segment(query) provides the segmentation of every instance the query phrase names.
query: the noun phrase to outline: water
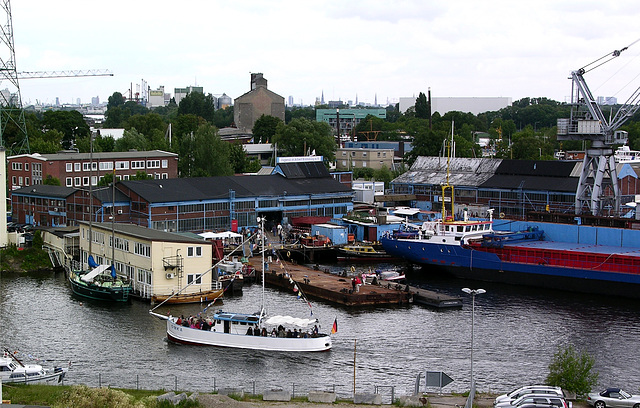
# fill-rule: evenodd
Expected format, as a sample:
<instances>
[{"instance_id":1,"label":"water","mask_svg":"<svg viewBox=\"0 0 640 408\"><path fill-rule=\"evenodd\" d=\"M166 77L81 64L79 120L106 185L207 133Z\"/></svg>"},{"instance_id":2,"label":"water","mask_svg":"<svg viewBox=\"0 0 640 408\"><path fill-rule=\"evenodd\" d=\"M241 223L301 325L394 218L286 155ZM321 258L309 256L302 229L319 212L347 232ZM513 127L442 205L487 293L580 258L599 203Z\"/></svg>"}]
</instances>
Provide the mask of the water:
<instances>
[{"instance_id":1,"label":"water","mask_svg":"<svg viewBox=\"0 0 640 408\"><path fill-rule=\"evenodd\" d=\"M348 309L312 300L313 316L320 319L323 331L328 332L335 318L339 322L332 351L312 354L276 353L178 345L166 341L165 322L149 316L149 304L136 301L123 305L101 304L74 297L62 274L12 275L0 272L0 345L49 361L41 362L46 366L72 363L65 384L110 385L115 387L180 389L209 391L216 387L243 387L248 393L278 387L301 393L314 389L335 389L338 394L347 396L353 391L354 351L357 392L372 392L375 386L396 386L396 394L412 394L418 372L443 371L455 380L442 391L449 392L467 390L470 382L471 299L466 295L463 309L439 310L419 306ZM429 287L457 296L464 296L461 287L484 288L488 293L476 296L474 327L473 376L481 391L504 392L519 385L544 382L548 365L558 345L571 344L595 357L600 376L598 387L619 386L636 391L640 374L640 354L636 351L640 332L640 302L446 278L428 281ZM293 293L266 288L267 308L273 314L311 315L307 303L296 299ZM259 285L245 287L243 296L224 299L224 310L258 311L262 293ZM195 314L201 310L200 304L157 308L158 313ZM321 266L337 270L349 267Z\"/></svg>"}]
</instances>

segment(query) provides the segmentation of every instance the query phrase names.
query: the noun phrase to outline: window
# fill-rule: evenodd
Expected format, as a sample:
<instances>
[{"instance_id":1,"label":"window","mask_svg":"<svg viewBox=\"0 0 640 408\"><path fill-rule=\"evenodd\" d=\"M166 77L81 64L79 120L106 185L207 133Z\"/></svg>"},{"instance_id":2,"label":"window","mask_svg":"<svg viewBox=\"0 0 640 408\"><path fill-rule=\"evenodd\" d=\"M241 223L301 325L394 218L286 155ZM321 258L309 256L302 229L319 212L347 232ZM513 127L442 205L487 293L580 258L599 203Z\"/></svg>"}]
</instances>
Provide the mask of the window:
<instances>
[{"instance_id":1,"label":"window","mask_svg":"<svg viewBox=\"0 0 640 408\"><path fill-rule=\"evenodd\" d=\"M150 245L137 242L135 242L134 247L134 253L138 255L146 257L150 257Z\"/></svg>"},{"instance_id":2,"label":"window","mask_svg":"<svg viewBox=\"0 0 640 408\"><path fill-rule=\"evenodd\" d=\"M113 162L100 162L99 165L99 170L104 171L109 171L113 170Z\"/></svg>"},{"instance_id":3,"label":"window","mask_svg":"<svg viewBox=\"0 0 640 408\"><path fill-rule=\"evenodd\" d=\"M168 173L162 173L162 179L168 179Z\"/></svg>"},{"instance_id":4,"label":"window","mask_svg":"<svg viewBox=\"0 0 640 408\"><path fill-rule=\"evenodd\" d=\"M98 181L98 176L92 176L91 179L91 184L94 186L96 186Z\"/></svg>"},{"instance_id":5,"label":"window","mask_svg":"<svg viewBox=\"0 0 640 408\"><path fill-rule=\"evenodd\" d=\"M73 163L66 163L66 172L72 172L73 170Z\"/></svg>"},{"instance_id":6,"label":"window","mask_svg":"<svg viewBox=\"0 0 640 408\"><path fill-rule=\"evenodd\" d=\"M199 274L188 274L187 277L187 283L190 284L202 284L201 276L203 275Z\"/></svg>"},{"instance_id":7,"label":"window","mask_svg":"<svg viewBox=\"0 0 640 408\"><path fill-rule=\"evenodd\" d=\"M88 186L89 184L89 178L90 177L86 176L82 178L83 182L83 186Z\"/></svg>"},{"instance_id":8,"label":"window","mask_svg":"<svg viewBox=\"0 0 640 408\"><path fill-rule=\"evenodd\" d=\"M147 168L160 168L160 160L147 160Z\"/></svg>"},{"instance_id":9,"label":"window","mask_svg":"<svg viewBox=\"0 0 640 408\"><path fill-rule=\"evenodd\" d=\"M17 178L16 176L12 176L12 185L17 185Z\"/></svg>"},{"instance_id":10,"label":"window","mask_svg":"<svg viewBox=\"0 0 640 408\"><path fill-rule=\"evenodd\" d=\"M74 171L77 172L81 171L81 163L74 163Z\"/></svg>"},{"instance_id":11,"label":"window","mask_svg":"<svg viewBox=\"0 0 640 408\"><path fill-rule=\"evenodd\" d=\"M367 157L367 152L363 152L363 157Z\"/></svg>"},{"instance_id":12,"label":"window","mask_svg":"<svg viewBox=\"0 0 640 408\"><path fill-rule=\"evenodd\" d=\"M127 161L116 161L115 166L116 169L124 170L128 170L129 168L129 162Z\"/></svg>"},{"instance_id":13,"label":"window","mask_svg":"<svg viewBox=\"0 0 640 408\"><path fill-rule=\"evenodd\" d=\"M81 177L75 177L74 180L74 186L78 186L77 187L81 186Z\"/></svg>"},{"instance_id":14,"label":"window","mask_svg":"<svg viewBox=\"0 0 640 408\"><path fill-rule=\"evenodd\" d=\"M29 163L24 163L24 167L25 171L29 171Z\"/></svg>"},{"instance_id":15,"label":"window","mask_svg":"<svg viewBox=\"0 0 640 408\"><path fill-rule=\"evenodd\" d=\"M131 169L144 169L145 167L145 162L143 161L131 161Z\"/></svg>"},{"instance_id":16,"label":"window","mask_svg":"<svg viewBox=\"0 0 640 408\"><path fill-rule=\"evenodd\" d=\"M162 162L161 167L164 168L168 168L168 160L162 160Z\"/></svg>"},{"instance_id":17,"label":"window","mask_svg":"<svg viewBox=\"0 0 640 408\"><path fill-rule=\"evenodd\" d=\"M90 163L88 162L84 162L86 163L82 163L82 170L85 171L90 171Z\"/></svg>"},{"instance_id":18,"label":"window","mask_svg":"<svg viewBox=\"0 0 640 408\"><path fill-rule=\"evenodd\" d=\"M72 177L67 177L66 180L66 185L67 187L71 187L73 186L73 182Z\"/></svg>"},{"instance_id":19,"label":"window","mask_svg":"<svg viewBox=\"0 0 640 408\"><path fill-rule=\"evenodd\" d=\"M25 177L25 186L29 186L30 184L30 179L29 177Z\"/></svg>"},{"instance_id":20,"label":"window","mask_svg":"<svg viewBox=\"0 0 640 408\"><path fill-rule=\"evenodd\" d=\"M12 162L12 170L22 170L22 163L18 162Z\"/></svg>"},{"instance_id":21,"label":"window","mask_svg":"<svg viewBox=\"0 0 640 408\"><path fill-rule=\"evenodd\" d=\"M201 246L197 246L195 247L188 247L187 250L187 256L190 257L201 257L202 255L202 248Z\"/></svg>"},{"instance_id":22,"label":"window","mask_svg":"<svg viewBox=\"0 0 640 408\"><path fill-rule=\"evenodd\" d=\"M18 183L21 187L23 184L23 177L21 176L19 176L19 183Z\"/></svg>"},{"instance_id":23,"label":"window","mask_svg":"<svg viewBox=\"0 0 640 408\"><path fill-rule=\"evenodd\" d=\"M130 176L128 175L124 175L123 178L125 180L129 180Z\"/></svg>"}]
</instances>

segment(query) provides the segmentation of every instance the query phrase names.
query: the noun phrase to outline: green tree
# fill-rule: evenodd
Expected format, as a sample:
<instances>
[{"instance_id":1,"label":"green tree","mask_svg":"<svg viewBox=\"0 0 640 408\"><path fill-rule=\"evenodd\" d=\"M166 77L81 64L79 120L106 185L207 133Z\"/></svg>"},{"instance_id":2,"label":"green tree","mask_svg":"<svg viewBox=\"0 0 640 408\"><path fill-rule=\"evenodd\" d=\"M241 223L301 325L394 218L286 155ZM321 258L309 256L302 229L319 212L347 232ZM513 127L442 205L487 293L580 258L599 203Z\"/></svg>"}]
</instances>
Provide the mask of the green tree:
<instances>
[{"instance_id":1,"label":"green tree","mask_svg":"<svg viewBox=\"0 0 640 408\"><path fill-rule=\"evenodd\" d=\"M107 109L109 109L124 105L125 101L125 99L122 94L122 93L118 92L114 92L108 99Z\"/></svg>"},{"instance_id":2,"label":"green tree","mask_svg":"<svg viewBox=\"0 0 640 408\"><path fill-rule=\"evenodd\" d=\"M141 170L138 170L135 175L131 176L130 179L131 180L146 180L151 179L154 177L153 176Z\"/></svg>"},{"instance_id":3,"label":"green tree","mask_svg":"<svg viewBox=\"0 0 640 408\"><path fill-rule=\"evenodd\" d=\"M247 170L245 170L249 163L246 153L243 148L241 143L237 142L238 143L231 143L229 146L229 158L234 171L234 173L242 173Z\"/></svg>"},{"instance_id":4,"label":"green tree","mask_svg":"<svg viewBox=\"0 0 640 408\"><path fill-rule=\"evenodd\" d=\"M429 119L429 105L425 93L420 92L416 100L415 105L415 117L423 119Z\"/></svg>"},{"instance_id":5,"label":"green tree","mask_svg":"<svg viewBox=\"0 0 640 408\"><path fill-rule=\"evenodd\" d=\"M215 104L212 94L205 95L199 92L191 92L181 100L178 106L178 115L192 114L204 118L207 122L213 123L215 108Z\"/></svg>"},{"instance_id":6,"label":"green tree","mask_svg":"<svg viewBox=\"0 0 640 408\"><path fill-rule=\"evenodd\" d=\"M207 123L200 126L195 133L183 136L180 142L180 157L179 168L181 177L199 177L222 176L234 175L234 171L230 157L230 144L221 140L217 133L216 128Z\"/></svg>"},{"instance_id":7,"label":"green tree","mask_svg":"<svg viewBox=\"0 0 640 408\"><path fill-rule=\"evenodd\" d=\"M273 140L273 136L275 135L277 127L283 121L276 117L262 114L256 121L253 127L252 132L254 136L254 143L266 143Z\"/></svg>"},{"instance_id":8,"label":"green tree","mask_svg":"<svg viewBox=\"0 0 640 408\"><path fill-rule=\"evenodd\" d=\"M374 172L374 176L375 181L381 181L385 183L385 188L388 188L390 183L393 179L394 178L392 172L386 166L382 166L382 167Z\"/></svg>"},{"instance_id":9,"label":"green tree","mask_svg":"<svg viewBox=\"0 0 640 408\"><path fill-rule=\"evenodd\" d=\"M43 184L45 185L60 186L61 184L60 180L58 178L54 177L51 175L47 175L47 177L43 180Z\"/></svg>"},{"instance_id":10,"label":"green tree","mask_svg":"<svg viewBox=\"0 0 640 408\"><path fill-rule=\"evenodd\" d=\"M579 352L571 345L566 346L559 346L549 366L549 373L546 380L547 384L554 386L558 386L568 391L574 392L579 396L586 395L597 383L599 373L593 369L595 363L595 359L585 352Z\"/></svg>"},{"instance_id":11,"label":"green tree","mask_svg":"<svg viewBox=\"0 0 640 408\"><path fill-rule=\"evenodd\" d=\"M33 137L33 133L30 133L29 140L30 147L31 151L43 154L51 154L56 153L61 150L62 143L63 133L57 130L50 130L45 132L42 136L38 137Z\"/></svg>"},{"instance_id":12,"label":"green tree","mask_svg":"<svg viewBox=\"0 0 640 408\"><path fill-rule=\"evenodd\" d=\"M223 109L219 109L215 110L213 119L213 123L219 130L226 127L230 127L233 123L234 119L234 106L229 106Z\"/></svg>"},{"instance_id":13,"label":"green tree","mask_svg":"<svg viewBox=\"0 0 640 408\"><path fill-rule=\"evenodd\" d=\"M63 134L62 143L63 148L68 149L72 147L77 137L81 137L88 136L90 131L89 127L84 120L83 115L79 112L74 110L70 111L58 110L60 111L46 111L43 115L43 128L47 130L57 130Z\"/></svg>"},{"instance_id":14,"label":"green tree","mask_svg":"<svg viewBox=\"0 0 640 408\"><path fill-rule=\"evenodd\" d=\"M364 167L362 168L355 168L351 171L353 171L353 178L356 179L360 179L369 180L373 179L375 170L369 167Z\"/></svg>"},{"instance_id":15,"label":"green tree","mask_svg":"<svg viewBox=\"0 0 640 408\"><path fill-rule=\"evenodd\" d=\"M115 151L128 151L134 149L140 151L144 151L148 150L148 142L145 136L138 132L135 128L128 129L130 130L125 130L122 137L115 142Z\"/></svg>"},{"instance_id":16,"label":"green tree","mask_svg":"<svg viewBox=\"0 0 640 408\"><path fill-rule=\"evenodd\" d=\"M316 155L324 157L325 164L334 160L336 146L331 127L325 122L317 122L302 118L298 118L292 120L288 125L282 124L278 125L276 133L274 137L274 141L283 152L283 156L302 156L309 152L315 151Z\"/></svg>"}]
</instances>

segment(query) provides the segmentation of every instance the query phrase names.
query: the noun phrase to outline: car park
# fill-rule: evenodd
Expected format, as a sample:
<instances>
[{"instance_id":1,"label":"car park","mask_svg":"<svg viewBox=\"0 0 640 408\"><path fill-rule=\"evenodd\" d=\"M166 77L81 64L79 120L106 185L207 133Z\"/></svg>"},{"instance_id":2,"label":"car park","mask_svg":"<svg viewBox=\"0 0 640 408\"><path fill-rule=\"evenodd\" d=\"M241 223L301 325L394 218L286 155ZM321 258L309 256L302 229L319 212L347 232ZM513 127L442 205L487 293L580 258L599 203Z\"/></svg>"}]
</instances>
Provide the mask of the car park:
<instances>
[{"instance_id":1,"label":"car park","mask_svg":"<svg viewBox=\"0 0 640 408\"><path fill-rule=\"evenodd\" d=\"M533 385L529 386L524 386L516 389L506 394L499 395L494 402L494 406L502 402L514 400L524 395L531 394L551 394L555 395L564 396L563 392L561 388L556 386L540 385Z\"/></svg>"},{"instance_id":2,"label":"car park","mask_svg":"<svg viewBox=\"0 0 640 408\"><path fill-rule=\"evenodd\" d=\"M568 404L563 396L548 394L528 394L520 397L514 400L510 401L504 401L499 403L495 405L495 408L512 408L519 407L524 404L528 404L530 403L552 405L561 408L568 408Z\"/></svg>"},{"instance_id":3,"label":"car park","mask_svg":"<svg viewBox=\"0 0 640 408\"><path fill-rule=\"evenodd\" d=\"M640 408L640 395L633 395L619 388L608 388L599 393L589 393L587 397L587 402L595 408Z\"/></svg>"}]
</instances>

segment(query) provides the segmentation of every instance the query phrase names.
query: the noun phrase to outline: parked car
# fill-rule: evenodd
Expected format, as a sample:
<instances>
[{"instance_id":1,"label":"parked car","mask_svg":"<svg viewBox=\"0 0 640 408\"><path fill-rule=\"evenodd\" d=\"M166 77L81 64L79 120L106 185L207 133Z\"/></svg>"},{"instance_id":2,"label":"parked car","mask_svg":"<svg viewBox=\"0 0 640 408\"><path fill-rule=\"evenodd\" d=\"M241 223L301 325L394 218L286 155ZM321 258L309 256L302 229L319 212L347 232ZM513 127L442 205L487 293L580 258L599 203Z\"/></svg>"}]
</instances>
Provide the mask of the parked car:
<instances>
[{"instance_id":1,"label":"parked car","mask_svg":"<svg viewBox=\"0 0 640 408\"><path fill-rule=\"evenodd\" d=\"M564 397L562 396L550 394L526 394L514 400L510 401L504 401L499 403L494 406L497 408L512 408L519 407L524 404L532 403L541 404L553 405L560 408L569 408Z\"/></svg>"},{"instance_id":2,"label":"parked car","mask_svg":"<svg viewBox=\"0 0 640 408\"><path fill-rule=\"evenodd\" d=\"M494 406L501 402L514 400L524 395L531 394L552 394L561 396L565 396L564 395L560 387L544 385L533 385L529 386L524 386L516 389L506 394L499 395L494 402Z\"/></svg>"},{"instance_id":3,"label":"parked car","mask_svg":"<svg viewBox=\"0 0 640 408\"><path fill-rule=\"evenodd\" d=\"M619 388L608 388L599 393L589 393L587 397L587 402L592 406L596 408L604 408L608 407L613 408L625 408L629 407L634 408L640 408L640 395L632 395Z\"/></svg>"}]
</instances>

